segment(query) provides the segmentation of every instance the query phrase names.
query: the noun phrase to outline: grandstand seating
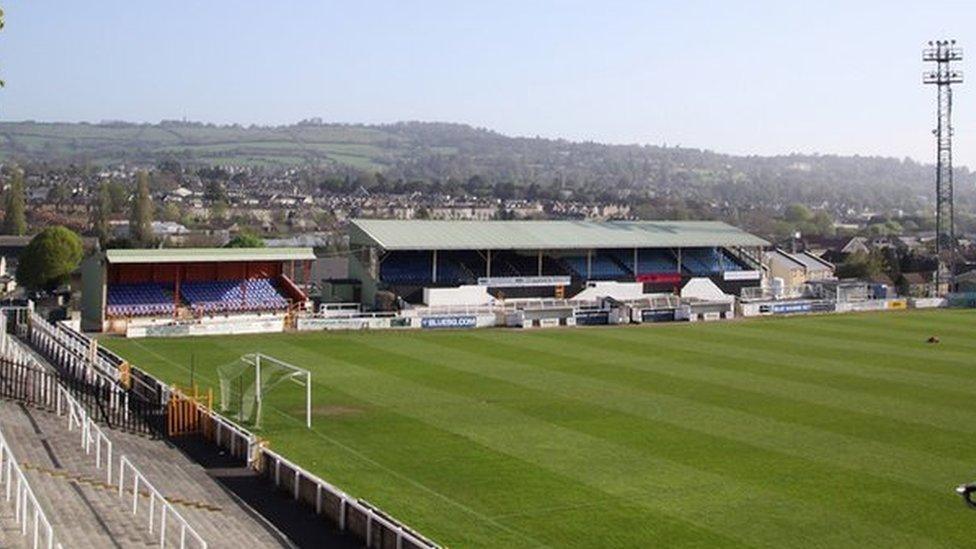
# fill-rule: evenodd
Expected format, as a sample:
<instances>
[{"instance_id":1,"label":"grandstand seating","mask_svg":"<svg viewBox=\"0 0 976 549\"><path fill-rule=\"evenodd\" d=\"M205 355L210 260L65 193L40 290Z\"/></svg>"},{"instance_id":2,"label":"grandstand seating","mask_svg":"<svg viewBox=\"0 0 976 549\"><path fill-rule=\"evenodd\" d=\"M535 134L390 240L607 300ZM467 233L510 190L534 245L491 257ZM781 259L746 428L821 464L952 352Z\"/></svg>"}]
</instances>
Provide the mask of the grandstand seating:
<instances>
[{"instance_id":1,"label":"grandstand seating","mask_svg":"<svg viewBox=\"0 0 976 549\"><path fill-rule=\"evenodd\" d=\"M716 248L694 248L682 250L682 266L685 271L693 275L710 275L728 271L736 271L745 269L741 263L724 251Z\"/></svg>"},{"instance_id":2,"label":"grandstand seating","mask_svg":"<svg viewBox=\"0 0 976 549\"><path fill-rule=\"evenodd\" d=\"M677 270L677 262L675 256L668 250L646 249L639 251L638 258L638 274L661 273L675 273Z\"/></svg>"},{"instance_id":3,"label":"grandstand seating","mask_svg":"<svg viewBox=\"0 0 976 549\"><path fill-rule=\"evenodd\" d=\"M442 259L453 264L469 278L465 278L460 281L462 283L473 283L477 281L477 278L485 276L486 263L485 259L480 253L473 251L452 251L448 252L440 252L438 256L440 261ZM441 277L441 270L439 266L438 273L438 281L449 281L449 279Z\"/></svg>"},{"instance_id":4,"label":"grandstand seating","mask_svg":"<svg viewBox=\"0 0 976 549\"><path fill-rule=\"evenodd\" d=\"M612 252L598 252L592 256L590 264L590 274L589 279L596 280L610 280L629 277L633 274L625 265L622 261L613 256ZM587 256L568 256L563 258L565 265L572 271L574 275L580 278L587 278Z\"/></svg>"},{"instance_id":5,"label":"grandstand seating","mask_svg":"<svg viewBox=\"0 0 976 549\"><path fill-rule=\"evenodd\" d=\"M492 256L492 276L500 276L504 277L511 276L515 277L520 276L534 276L538 274L538 260L537 256L524 255L510 252L500 252Z\"/></svg>"},{"instance_id":6,"label":"grandstand seating","mask_svg":"<svg viewBox=\"0 0 976 549\"><path fill-rule=\"evenodd\" d=\"M205 282L186 282L181 287L181 294L188 304L205 312L235 312L269 310L280 310L288 308L288 301L278 292L271 279L255 279L251 280L209 281Z\"/></svg>"},{"instance_id":7,"label":"grandstand seating","mask_svg":"<svg viewBox=\"0 0 976 549\"><path fill-rule=\"evenodd\" d=\"M395 252L384 258L380 268L381 279L392 284L423 284L431 282L432 268L430 252Z\"/></svg>"},{"instance_id":8,"label":"grandstand seating","mask_svg":"<svg viewBox=\"0 0 976 549\"><path fill-rule=\"evenodd\" d=\"M437 265L437 282L451 284L472 284L476 282L477 275L470 270L459 258L449 253L438 254Z\"/></svg>"},{"instance_id":9,"label":"grandstand seating","mask_svg":"<svg viewBox=\"0 0 976 549\"><path fill-rule=\"evenodd\" d=\"M127 284L109 285L107 295L107 315L112 316L145 316L172 315L175 309L174 300L167 292L163 285L156 283L142 283L140 284Z\"/></svg>"},{"instance_id":10,"label":"grandstand seating","mask_svg":"<svg viewBox=\"0 0 976 549\"><path fill-rule=\"evenodd\" d=\"M638 249L636 270L634 266L634 249L599 250L591 256L588 276L587 258L585 254L558 256L544 255L542 272L546 275L570 275L577 279L608 280L632 279L635 275L678 272L678 260L675 252L667 249ZM399 251L390 253L382 262L380 270L381 280L392 285L432 285L432 253L427 251ZM486 271L486 259L476 251L441 251L437 257L437 285L474 284ZM747 269L745 265L726 250L718 248L687 248L682 250L681 272L695 276L706 276ZM539 273L538 255L496 250L491 257L491 277L535 276Z\"/></svg>"}]
</instances>

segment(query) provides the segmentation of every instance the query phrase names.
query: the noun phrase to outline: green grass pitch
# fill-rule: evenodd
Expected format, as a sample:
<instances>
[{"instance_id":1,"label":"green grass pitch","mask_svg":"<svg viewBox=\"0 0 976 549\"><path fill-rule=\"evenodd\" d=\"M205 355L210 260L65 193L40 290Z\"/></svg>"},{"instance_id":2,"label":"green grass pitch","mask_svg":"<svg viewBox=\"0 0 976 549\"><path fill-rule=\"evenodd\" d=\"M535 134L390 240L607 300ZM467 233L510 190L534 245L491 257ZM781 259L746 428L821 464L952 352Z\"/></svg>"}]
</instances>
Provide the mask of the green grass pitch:
<instances>
[{"instance_id":1,"label":"green grass pitch","mask_svg":"<svg viewBox=\"0 0 976 549\"><path fill-rule=\"evenodd\" d=\"M976 478L976 311L929 311L768 319L719 323L542 330L410 331L316 333L153 340L103 339L107 346L168 381L187 384L192 354L201 386L216 384L215 366L255 350L312 370L315 413L312 432L303 428L303 389L283 387L267 398L264 432L272 447L354 495L366 499L439 542L454 547L898 547L973 546L976 542L976 515L952 491L956 485ZM934 334L942 343L925 343Z\"/></svg>"}]
</instances>

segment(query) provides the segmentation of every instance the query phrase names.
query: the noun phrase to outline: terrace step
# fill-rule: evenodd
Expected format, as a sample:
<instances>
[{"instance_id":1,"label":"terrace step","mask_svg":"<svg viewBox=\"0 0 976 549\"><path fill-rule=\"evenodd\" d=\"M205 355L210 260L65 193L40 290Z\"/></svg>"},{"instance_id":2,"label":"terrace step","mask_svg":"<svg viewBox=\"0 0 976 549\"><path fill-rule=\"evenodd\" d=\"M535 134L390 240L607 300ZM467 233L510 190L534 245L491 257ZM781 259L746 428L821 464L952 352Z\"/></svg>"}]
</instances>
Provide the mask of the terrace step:
<instances>
[{"instance_id":1,"label":"terrace step","mask_svg":"<svg viewBox=\"0 0 976 549\"><path fill-rule=\"evenodd\" d=\"M158 546L158 538L148 532L149 496L140 497L138 515L133 517L131 510L131 477L127 482L128 491L123 498L118 493L118 457L124 455L168 498L177 510L211 547L288 547L290 543L234 499L201 468L172 446L163 441L110 430L106 431L113 444L113 476L107 480L105 462L101 469L95 468L94 457L83 452L79 430L68 431L66 418L47 412L24 408L12 402L1 402L0 407L0 426L15 452L41 505L48 514L59 540L71 547L143 547ZM178 536L176 529L168 529L167 536ZM13 520L1 523L12 528Z\"/></svg>"},{"instance_id":2,"label":"terrace step","mask_svg":"<svg viewBox=\"0 0 976 549\"><path fill-rule=\"evenodd\" d=\"M5 401L0 403L0 426L22 468L39 503L53 526L57 539L66 547L151 547L159 544L146 530L140 517L133 517L120 502L117 492L86 482L79 481L78 469L81 462L88 459L81 448L79 431L69 432L65 423L52 421L47 416L57 417L50 413L28 409L16 403ZM13 503L3 502L6 513L2 520L4 532L13 527Z\"/></svg>"},{"instance_id":3,"label":"terrace step","mask_svg":"<svg viewBox=\"0 0 976 549\"><path fill-rule=\"evenodd\" d=\"M68 470L76 476L111 483L116 505L123 503L118 494L118 467L120 456L124 455L173 505L176 509L207 543L209 547L292 547L292 543L258 514L228 491L201 466L168 441L101 426L113 445L113 463L112 478L107 480L105 465L100 469L96 469L94 457L85 454L81 447L81 434L77 429L69 433L67 429L67 420L52 413L25 409L26 413L14 418L22 427L36 425L46 432L59 433L67 438L64 453ZM53 366L31 349L38 362L53 371ZM139 527L147 531L148 516L138 522ZM148 507L148 498L139 504L140 513ZM131 478L126 481L131 495ZM129 509L129 499L123 507Z\"/></svg>"}]
</instances>

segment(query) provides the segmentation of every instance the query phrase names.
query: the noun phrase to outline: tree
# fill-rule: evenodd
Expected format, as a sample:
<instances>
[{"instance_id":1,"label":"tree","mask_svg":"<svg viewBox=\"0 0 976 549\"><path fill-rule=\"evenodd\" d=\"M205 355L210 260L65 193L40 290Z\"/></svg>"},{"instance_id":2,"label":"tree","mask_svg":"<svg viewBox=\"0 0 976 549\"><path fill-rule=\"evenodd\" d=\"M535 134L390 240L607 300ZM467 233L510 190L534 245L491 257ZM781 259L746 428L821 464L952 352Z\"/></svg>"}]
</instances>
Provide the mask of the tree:
<instances>
[{"instance_id":1,"label":"tree","mask_svg":"<svg viewBox=\"0 0 976 549\"><path fill-rule=\"evenodd\" d=\"M223 200L219 200L212 203L210 209L210 217L211 221L224 221L227 216L228 208L227 202Z\"/></svg>"},{"instance_id":2,"label":"tree","mask_svg":"<svg viewBox=\"0 0 976 549\"><path fill-rule=\"evenodd\" d=\"M165 221L175 222L179 222L183 216L179 206L173 202L166 202L163 207L161 214L161 218Z\"/></svg>"},{"instance_id":3,"label":"tree","mask_svg":"<svg viewBox=\"0 0 976 549\"><path fill-rule=\"evenodd\" d=\"M19 170L15 170L13 174L10 186L5 195L4 206L5 213L3 223L3 234L21 236L27 233L26 212L24 189L23 172Z\"/></svg>"},{"instance_id":4,"label":"tree","mask_svg":"<svg viewBox=\"0 0 976 549\"><path fill-rule=\"evenodd\" d=\"M112 209L112 200L110 188L108 183L103 182L99 185L97 198L93 210L92 228L103 248L107 244L111 237L109 219Z\"/></svg>"},{"instance_id":5,"label":"tree","mask_svg":"<svg viewBox=\"0 0 976 549\"><path fill-rule=\"evenodd\" d=\"M118 182L113 180L108 183L108 187L111 200L111 212L115 214L124 212L130 199L129 193L126 189L125 186Z\"/></svg>"},{"instance_id":6,"label":"tree","mask_svg":"<svg viewBox=\"0 0 976 549\"><path fill-rule=\"evenodd\" d=\"M841 264L837 266L836 275L839 278L853 278L865 280L871 280L885 273L885 262L882 255L875 253L870 253L856 252L849 255Z\"/></svg>"},{"instance_id":7,"label":"tree","mask_svg":"<svg viewBox=\"0 0 976 549\"><path fill-rule=\"evenodd\" d=\"M47 227L34 237L20 255L16 275L17 283L31 290L44 289L54 289L68 281L70 275L78 266L82 258L83 250L81 238L74 232L62 226Z\"/></svg>"},{"instance_id":8,"label":"tree","mask_svg":"<svg viewBox=\"0 0 976 549\"><path fill-rule=\"evenodd\" d=\"M211 202L219 202L227 200L227 195L223 184L217 180L209 180L205 188L204 197Z\"/></svg>"},{"instance_id":9,"label":"tree","mask_svg":"<svg viewBox=\"0 0 976 549\"><path fill-rule=\"evenodd\" d=\"M225 246L227 248L261 248L265 247L265 243L263 239L251 233L245 232L241 232L229 241Z\"/></svg>"},{"instance_id":10,"label":"tree","mask_svg":"<svg viewBox=\"0 0 976 549\"><path fill-rule=\"evenodd\" d=\"M813 215L809 208L802 204L791 204L785 209L784 216L786 220L792 223L797 223L810 221L813 217Z\"/></svg>"},{"instance_id":11,"label":"tree","mask_svg":"<svg viewBox=\"0 0 976 549\"><path fill-rule=\"evenodd\" d=\"M146 246L152 243L153 239L152 227L153 213L153 205L149 189L149 178L147 172L141 171L137 177L137 189L133 201L130 219L130 238L139 245Z\"/></svg>"},{"instance_id":12,"label":"tree","mask_svg":"<svg viewBox=\"0 0 976 549\"><path fill-rule=\"evenodd\" d=\"M50 190L47 200L54 203L58 211L63 207L65 201L70 198L71 193L67 186L63 183L59 182L54 185Z\"/></svg>"}]
</instances>

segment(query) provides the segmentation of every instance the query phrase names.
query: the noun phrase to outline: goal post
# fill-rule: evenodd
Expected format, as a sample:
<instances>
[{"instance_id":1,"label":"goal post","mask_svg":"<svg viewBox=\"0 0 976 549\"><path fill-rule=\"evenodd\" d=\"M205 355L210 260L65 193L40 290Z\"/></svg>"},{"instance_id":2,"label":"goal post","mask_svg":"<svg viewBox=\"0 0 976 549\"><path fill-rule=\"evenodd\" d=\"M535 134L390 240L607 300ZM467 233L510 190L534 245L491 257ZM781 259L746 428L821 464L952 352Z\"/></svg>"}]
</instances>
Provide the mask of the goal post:
<instances>
[{"instance_id":1,"label":"goal post","mask_svg":"<svg viewBox=\"0 0 976 549\"><path fill-rule=\"evenodd\" d=\"M238 421L250 423L259 428L263 415L263 403L270 391L282 384L289 382L304 387L305 410L305 423L307 428L311 428L312 410L312 387L310 371L293 365L263 353L250 353L242 356L236 361L218 367L218 374L220 385L220 412L234 416Z\"/></svg>"}]
</instances>

